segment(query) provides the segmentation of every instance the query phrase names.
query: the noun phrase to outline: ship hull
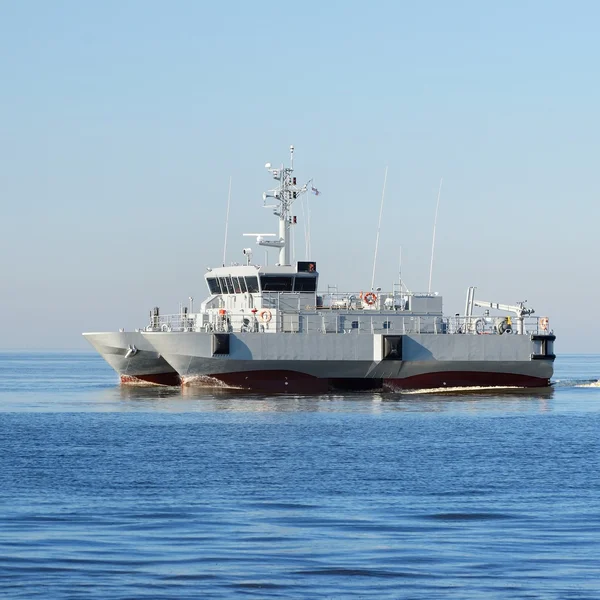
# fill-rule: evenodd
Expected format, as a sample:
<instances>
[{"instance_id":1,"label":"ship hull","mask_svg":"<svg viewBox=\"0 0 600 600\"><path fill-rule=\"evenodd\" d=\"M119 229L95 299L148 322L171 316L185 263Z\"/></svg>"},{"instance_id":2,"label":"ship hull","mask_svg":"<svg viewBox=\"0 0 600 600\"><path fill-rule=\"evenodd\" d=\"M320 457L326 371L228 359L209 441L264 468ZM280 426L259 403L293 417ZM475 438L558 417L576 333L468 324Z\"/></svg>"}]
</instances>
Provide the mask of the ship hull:
<instances>
[{"instance_id":1,"label":"ship hull","mask_svg":"<svg viewBox=\"0 0 600 600\"><path fill-rule=\"evenodd\" d=\"M228 334L228 355L214 355L214 342L210 333L155 333L142 334L178 372L184 385L211 387L226 387L251 390L295 393L374 389L405 390L460 387L548 387L553 372L552 359L532 360L532 340L527 336L404 335L402 360L390 360L380 355L383 335L345 335L251 334Z\"/></svg>"},{"instance_id":2,"label":"ship hull","mask_svg":"<svg viewBox=\"0 0 600 600\"><path fill-rule=\"evenodd\" d=\"M102 333L83 333L86 339L118 374L122 384L131 385L164 385L169 386L180 385L181 381L177 372L139 332L106 332Z\"/></svg>"},{"instance_id":3,"label":"ship hull","mask_svg":"<svg viewBox=\"0 0 600 600\"><path fill-rule=\"evenodd\" d=\"M323 393L339 391L355 391L378 390L395 391L428 389L473 388L541 388L550 386L549 379L520 373L517 365L505 365L506 372L488 371L453 371L431 372L425 367L422 374L401 378L371 378L321 377L287 369L267 370L244 370L225 373L193 373L182 377L183 385L204 387L225 388L266 392L287 393ZM454 364L448 368L457 368Z\"/></svg>"}]
</instances>

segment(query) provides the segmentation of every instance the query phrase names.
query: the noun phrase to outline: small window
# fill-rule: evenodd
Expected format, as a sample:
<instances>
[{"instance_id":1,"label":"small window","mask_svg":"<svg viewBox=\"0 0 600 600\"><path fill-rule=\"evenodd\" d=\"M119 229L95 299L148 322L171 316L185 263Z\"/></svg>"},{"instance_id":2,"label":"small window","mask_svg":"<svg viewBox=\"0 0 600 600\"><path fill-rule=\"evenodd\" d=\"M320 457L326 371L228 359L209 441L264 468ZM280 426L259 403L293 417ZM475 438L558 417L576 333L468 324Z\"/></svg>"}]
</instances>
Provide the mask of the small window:
<instances>
[{"instance_id":1,"label":"small window","mask_svg":"<svg viewBox=\"0 0 600 600\"><path fill-rule=\"evenodd\" d=\"M247 290L246 282L244 277L239 277L239 281L242 294L243 293L245 293L249 290Z\"/></svg>"},{"instance_id":2,"label":"small window","mask_svg":"<svg viewBox=\"0 0 600 600\"><path fill-rule=\"evenodd\" d=\"M295 277L294 291L301 292L316 292L317 277Z\"/></svg>"},{"instance_id":3,"label":"small window","mask_svg":"<svg viewBox=\"0 0 600 600\"><path fill-rule=\"evenodd\" d=\"M238 277L233 276L235 277L232 277L234 290L236 294L238 294L242 292L238 278Z\"/></svg>"},{"instance_id":4,"label":"small window","mask_svg":"<svg viewBox=\"0 0 600 600\"><path fill-rule=\"evenodd\" d=\"M216 278L207 278L207 283L211 294L221 294L220 288L218 282Z\"/></svg>"},{"instance_id":5,"label":"small window","mask_svg":"<svg viewBox=\"0 0 600 600\"><path fill-rule=\"evenodd\" d=\"M293 278L288 276L273 276L261 275L261 285L262 291L285 292L291 292L292 290Z\"/></svg>"},{"instance_id":6,"label":"small window","mask_svg":"<svg viewBox=\"0 0 600 600\"><path fill-rule=\"evenodd\" d=\"M297 271L300 272L308 272L312 273L317 271L315 262L307 261L300 261L298 262L297 263Z\"/></svg>"},{"instance_id":7,"label":"small window","mask_svg":"<svg viewBox=\"0 0 600 600\"><path fill-rule=\"evenodd\" d=\"M248 288L248 293L259 293L258 278L254 276L255 277L248 277L246 278L247 290Z\"/></svg>"}]
</instances>

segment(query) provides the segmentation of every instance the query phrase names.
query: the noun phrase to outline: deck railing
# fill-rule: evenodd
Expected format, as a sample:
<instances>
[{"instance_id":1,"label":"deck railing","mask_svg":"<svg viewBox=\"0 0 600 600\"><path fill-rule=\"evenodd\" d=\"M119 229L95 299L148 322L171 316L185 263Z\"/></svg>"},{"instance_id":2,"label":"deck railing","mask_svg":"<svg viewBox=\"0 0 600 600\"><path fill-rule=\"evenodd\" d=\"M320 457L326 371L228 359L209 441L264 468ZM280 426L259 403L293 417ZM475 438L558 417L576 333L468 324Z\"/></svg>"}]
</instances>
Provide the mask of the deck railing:
<instances>
[{"instance_id":1,"label":"deck railing","mask_svg":"<svg viewBox=\"0 0 600 600\"><path fill-rule=\"evenodd\" d=\"M290 311L263 309L255 311L237 312L212 310L204 313L161 315L153 319L145 331L198 332L224 332L269 333L278 332L304 334L352 334L377 333L394 335L417 334L448 335L507 335L519 333L519 323L516 317L463 316L445 317L433 315L412 315L403 311L380 313L326 308L320 308L314 310ZM548 319L544 317L528 317L523 320L522 333L539 335L550 334Z\"/></svg>"},{"instance_id":2,"label":"deck railing","mask_svg":"<svg viewBox=\"0 0 600 600\"><path fill-rule=\"evenodd\" d=\"M408 310L411 299L429 298L434 299L440 298L437 294L409 292L404 293L394 292L319 292L315 295L302 292L284 293L267 291L260 294L262 306L270 309L303 311L310 310L317 310L321 311L330 310L334 311L339 310L400 311ZM307 301L307 296L312 298Z\"/></svg>"}]
</instances>

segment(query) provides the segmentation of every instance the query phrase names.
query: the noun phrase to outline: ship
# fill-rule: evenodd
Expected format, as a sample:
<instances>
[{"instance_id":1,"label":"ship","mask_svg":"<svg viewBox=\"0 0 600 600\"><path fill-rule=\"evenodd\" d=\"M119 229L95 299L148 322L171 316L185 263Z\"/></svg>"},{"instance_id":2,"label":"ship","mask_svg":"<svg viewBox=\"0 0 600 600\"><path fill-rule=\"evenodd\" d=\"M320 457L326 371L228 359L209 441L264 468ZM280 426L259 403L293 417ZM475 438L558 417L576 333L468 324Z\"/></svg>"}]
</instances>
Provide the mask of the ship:
<instances>
[{"instance_id":1,"label":"ship","mask_svg":"<svg viewBox=\"0 0 600 600\"><path fill-rule=\"evenodd\" d=\"M464 313L444 316L442 296L437 293L409 291L400 281L387 293L379 288L343 293L334 288L320 293L317 261L291 261L290 233L297 220L292 211L294 202L307 192L316 190L310 181L300 186L294 173L294 147L290 148L290 167L265 165L277 186L263 194L263 205L271 210L278 221L278 233L252 233L258 246L278 250L278 262L273 265L253 264L253 248L243 248L244 261L207 269L204 276L208 292L198 311L183 306L177 314L161 315L157 307L151 312L149 325L133 332L83 334L121 376L121 382L139 381L287 393L325 393L334 390L407 390L467 387L544 388L552 383L555 336L546 317L536 317L526 303L502 304L474 299L476 287L468 287Z\"/></svg>"}]
</instances>

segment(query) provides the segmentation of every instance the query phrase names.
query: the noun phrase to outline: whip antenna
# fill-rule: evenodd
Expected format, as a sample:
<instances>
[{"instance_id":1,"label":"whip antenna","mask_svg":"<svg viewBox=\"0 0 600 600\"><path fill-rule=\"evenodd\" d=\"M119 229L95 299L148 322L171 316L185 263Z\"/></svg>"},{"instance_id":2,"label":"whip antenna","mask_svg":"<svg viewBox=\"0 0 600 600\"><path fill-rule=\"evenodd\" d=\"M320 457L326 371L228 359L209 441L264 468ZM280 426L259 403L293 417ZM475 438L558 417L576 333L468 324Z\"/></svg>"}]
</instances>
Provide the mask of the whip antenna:
<instances>
[{"instance_id":1,"label":"whip antenna","mask_svg":"<svg viewBox=\"0 0 600 600\"><path fill-rule=\"evenodd\" d=\"M225 233L224 245L223 260L223 266L225 266L226 256L227 243L228 233L228 225L230 208L231 190L232 182L232 178L230 175L229 184L229 188L227 206L226 216Z\"/></svg>"},{"instance_id":2,"label":"whip antenna","mask_svg":"<svg viewBox=\"0 0 600 600\"><path fill-rule=\"evenodd\" d=\"M434 258L434 253L436 233L436 229L438 214L441 192L443 180L443 176L440 180L439 190L438 191L436 208L434 220L433 233L432 245L431 256L428 293L431 293L432 279L433 264Z\"/></svg>"},{"instance_id":3,"label":"whip antenna","mask_svg":"<svg viewBox=\"0 0 600 600\"><path fill-rule=\"evenodd\" d=\"M399 281L400 293L402 293L402 246L400 246L399 253L399 270L398 268Z\"/></svg>"},{"instance_id":4,"label":"whip antenna","mask_svg":"<svg viewBox=\"0 0 600 600\"><path fill-rule=\"evenodd\" d=\"M376 265L380 233L381 224L385 193L387 177L388 167L386 166L385 172L381 203L380 210L376 241L374 258L372 278L371 291L374 289L374 285Z\"/></svg>"},{"instance_id":5,"label":"whip antenna","mask_svg":"<svg viewBox=\"0 0 600 600\"><path fill-rule=\"evenodd\" d=\"M307 201L307 245L308 251L307 256L307 260L310 260L312 255L311 236L311 218L310 203L310 199L308 195L306 199Z\"/></svg>"}]
</instances>

